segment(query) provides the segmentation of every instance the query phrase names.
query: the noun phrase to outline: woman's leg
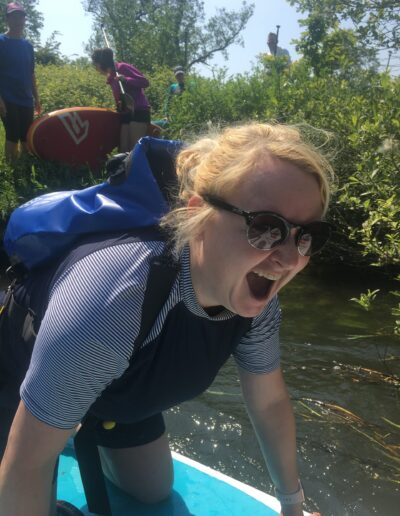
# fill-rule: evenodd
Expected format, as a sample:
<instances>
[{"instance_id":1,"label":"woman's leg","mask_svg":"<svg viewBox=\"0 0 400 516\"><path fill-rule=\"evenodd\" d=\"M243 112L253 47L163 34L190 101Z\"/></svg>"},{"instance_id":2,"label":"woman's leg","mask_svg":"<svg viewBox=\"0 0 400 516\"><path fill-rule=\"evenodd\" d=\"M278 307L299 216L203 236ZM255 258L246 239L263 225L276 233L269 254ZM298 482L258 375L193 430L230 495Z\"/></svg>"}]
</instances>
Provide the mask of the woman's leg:
<instances>
[{"instance_id":1,"label":"woman's leg","mask_svg":"<svg viewBox=\"0 0 400 516\"><path fill-rule=\"evenodd\" d=\"M128 152L131 150L130 145L130 124L128 123L123 123L121 126L120 133L120 137L119 152Z\"/></svg>"},{"instance_id":2,"label":"woman's leg","mask_svg":"<svg viewBox=\"0 0 400 516\"><path fill-rule=\"evenodd\" d=\"M157 503L167 498L171 492L173 481L173 472L172 459L167 436L165 432L162 436L147 444L128 448L111 448L99 447L100 455L104 473L111 482L140 501L146 503Z\"/></svg>"},{"instance_id":3,"label":"woman's leg","mask_svg":"<svg viewBox=\"0 0 400 516\"><path fill-rule=\"evenodd\" d=\"M13 163L17 160L20 154L19 146L18 143L6 140L5 143L5 157L7 162Z\"/></svg>"},{"instance_id":4,"label":"woman's leg","mask_svg":"<svg viewBox=\"0 0 400 516\"><path fill-rule=\"evenodd\" d=\"M26 107L20 106L20 133L19 137L20 141L20 150L21 154L29 152L27 141L27 135L30 127L33 121L34 111L33 113L33 108Z\"/></svg>"},{"instance_id":5,"label":"woman's leg","mask_svg":"<svg viewBox=\"0 0 400 516\"><path fill-rule=\"evenodd\" d=\"M141 137L146 136L148 127L148 123L146 122L130 122L129 125L129 143L130 149L128 150L132 150Z\"/></svg>"}]
</instances>

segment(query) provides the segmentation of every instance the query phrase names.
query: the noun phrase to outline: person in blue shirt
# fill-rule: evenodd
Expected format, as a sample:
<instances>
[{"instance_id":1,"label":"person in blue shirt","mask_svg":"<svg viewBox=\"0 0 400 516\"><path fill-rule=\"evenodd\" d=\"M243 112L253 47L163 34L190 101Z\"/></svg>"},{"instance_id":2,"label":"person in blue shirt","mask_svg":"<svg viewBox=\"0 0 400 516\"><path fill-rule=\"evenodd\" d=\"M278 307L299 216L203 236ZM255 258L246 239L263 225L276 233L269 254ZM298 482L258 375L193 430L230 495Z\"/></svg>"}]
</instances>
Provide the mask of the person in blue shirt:
<instances>
[{"instance_id":1,"label":"person in blue shirt","mask_svg":"<svg viewBox=\"0 0 400 516\"><path fill-rule=\"evenodd\" d=\"M20 4L13 2L6 5L6 22L9 30L4 34L0 35L0 115L6 132L5 147L5 156L7 160L13 162L20 154L21 150L26 150L26 138L29 127L33 120L34 108L39 115L41 109L34 71L34 53L32 45L23 37L26 18L26 12Z\"/></svg>"}]
</instances>

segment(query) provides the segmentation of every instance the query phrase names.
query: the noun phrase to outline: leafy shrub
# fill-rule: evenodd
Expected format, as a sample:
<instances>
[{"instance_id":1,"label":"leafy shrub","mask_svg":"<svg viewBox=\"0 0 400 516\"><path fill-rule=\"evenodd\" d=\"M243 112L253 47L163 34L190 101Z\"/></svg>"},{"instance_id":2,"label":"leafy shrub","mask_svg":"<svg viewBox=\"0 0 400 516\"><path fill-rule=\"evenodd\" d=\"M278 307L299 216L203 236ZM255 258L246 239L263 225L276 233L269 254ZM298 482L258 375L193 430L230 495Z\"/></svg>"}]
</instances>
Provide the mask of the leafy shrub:
<instances>
[{"instance_id":1,"label":"leafy shrub","mask_svg":"<svg viewBox=\"0 0 400 516\"><path fill-rule=\"evenodd\" d=\"M108 108L114 108L114 101L112 96L110 87L105 84L105 78L98 73L92 66L79 66L72 64L66 64L61 66L53 65L37 66L36 71L39 92L42 104L42 108L44 113L69 107L84 106L94 106Z\"/></svg>"}]
</instances>

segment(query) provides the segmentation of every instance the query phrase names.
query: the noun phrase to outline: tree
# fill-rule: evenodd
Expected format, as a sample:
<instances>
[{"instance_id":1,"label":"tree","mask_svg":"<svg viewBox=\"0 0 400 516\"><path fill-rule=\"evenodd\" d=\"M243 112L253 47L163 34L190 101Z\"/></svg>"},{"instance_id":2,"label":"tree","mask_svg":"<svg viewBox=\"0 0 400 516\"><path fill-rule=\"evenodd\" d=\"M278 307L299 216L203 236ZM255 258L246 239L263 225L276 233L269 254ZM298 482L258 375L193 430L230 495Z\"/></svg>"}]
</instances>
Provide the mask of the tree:
<instances>
[{"instance_id":1,"label":"tree","mask_svg":"<svg viewBox=\"0 0 400 516\"><path fill-rule=\"evenodd\" d=\"M55 65L59 65L64 63L68 60L61 54L60 49L61 42L56 41L56 37L60 34L58 31L54 31L51 35L46 41L44 45L38 45L35 50L35 60L37 64L48 65L50 64Z\"/></svg>"},{"instance_id":2,"label":"tree","mask_svg":"<svg viewBox=\"0 0 400 516\"><path fill-rule=\"evenodd\" d=\"M369 69L370 70L377 70L379 63L377 56L377 51L373 48L366 46L354 30L341 28L338 21L331 18L327 18L325 14L314 13L301 23L308 28L302 34L301 39L297 41L297 49L305 58L312 68L314 73L319 76L325 73L339 75L347 79L356 79L358 71Z\"/></svg>"},{"instance_id":3,"label":"tree","mask_svg":"<svg viewBox=\"0 0 400 516\"><path fill-rule=\"evenodd\" d=\"M397 52L400 48L400 4L399 0L289 0L290 4L296 6L301 13L308 13L308 17L305 21L308 26L308 20L317 14L334 23L338 23L344 21L352 21L356 32L365 45L379 49L385 48Z\"/></svg>"},{"instance_id":4,"label":"tree","mask_svg":"<svg viewBox=\"0 0 400 516\"><path fill-rule=\"evenodd\" d=\"M38 3L38 0L23 0L18 2L24 7L27 15L26 18L26 30L25 30L27 38L31 40L34 44L38 44L40 37L40 31L43 26L43 17L41 13L37 11L36 7ZM5 16L2 16L0 20L0 32L4 33L7 29L6 23ZM0 0L0 8L2 13L6 13L6 6L9 2L9 0Z\"/></svg>"},{"instance_id":5,"label":"tree","mask_svg":"<svg viewBox=\"0 0 400 516\"><path fill-rule=\"evenodd\" d=\"M207 20L205 18L204 3L200 0L83 0L85 11L93 13L95 24L95 33L91 43L98 45L101 40L100 28L102 24L110 38L119 59L134 63L140 68L151 70L159 66L172 67L180 63L186 70L198 63L207 64L219 51L227 58L227 48L234 43L242 44L241 33L253 13L254 5L244 1L239 11L230 11L224 8L216 10L216 14Z\"/></svg>"}]
</instances>

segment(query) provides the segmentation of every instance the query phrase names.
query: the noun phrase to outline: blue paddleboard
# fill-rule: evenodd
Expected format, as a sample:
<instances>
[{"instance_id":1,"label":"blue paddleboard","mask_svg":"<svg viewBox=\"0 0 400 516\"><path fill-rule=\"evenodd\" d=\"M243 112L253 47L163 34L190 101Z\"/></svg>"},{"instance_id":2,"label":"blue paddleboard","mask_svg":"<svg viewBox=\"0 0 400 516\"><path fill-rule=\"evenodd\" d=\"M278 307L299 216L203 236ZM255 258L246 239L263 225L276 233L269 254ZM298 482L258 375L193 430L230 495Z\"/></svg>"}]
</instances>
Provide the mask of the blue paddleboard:
<instances>
[{"instance_id":1,"label":"blue paddleboard","mask_svg":"<svg viewBox=\"0 0 400 516\"><path fill-rule=\"evenodd\" d=\"M280 504L275 498L247 485L188 458L173 452L174 471L175 477L172 496L166 501L156 505L150 506L138 503L108 483L107 485L113 512L115 516L240 516L246 515L257 516L277 516L280 511ZM61 456L59 469L57 498L68 501L77 507L86 515L91 515L88 511L78 467L72 447L67 447Z\"/></svg>"}]
</instances>

